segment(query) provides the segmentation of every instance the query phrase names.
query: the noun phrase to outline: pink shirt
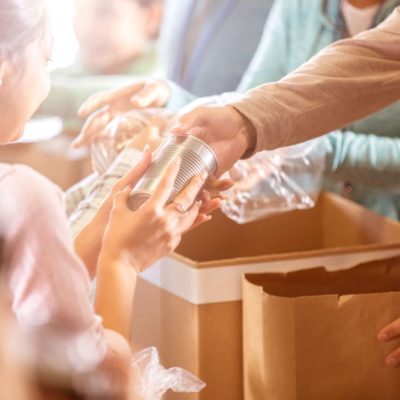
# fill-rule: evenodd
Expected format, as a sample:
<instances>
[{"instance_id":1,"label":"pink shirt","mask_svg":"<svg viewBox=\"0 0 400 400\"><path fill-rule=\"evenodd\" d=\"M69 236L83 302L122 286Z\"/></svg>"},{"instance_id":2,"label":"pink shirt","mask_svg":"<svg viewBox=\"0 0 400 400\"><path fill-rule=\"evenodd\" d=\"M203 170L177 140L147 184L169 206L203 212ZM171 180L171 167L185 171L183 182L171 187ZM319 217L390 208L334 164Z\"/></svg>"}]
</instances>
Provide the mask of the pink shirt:
<instances>
[{"instance_id":1,"label":"pink shirt","mask_svg":"<svg viewBox=\"0 0 400 400\"><path fill-rule=\"evenodd\" d=\"M89 275L84 265L75 253L68 222L64 211L63 194L59 188L37 173L25 166L0 164L0 235L4 238L3 255L6 262L5 279L6 286L9 291L12 308L21 327L28 332L52 332L53 337L61 341L69 363L81 370L89 370L104 358L107 348L100 318L96 317L89 300Z\"/></svg>"}]
</instances>

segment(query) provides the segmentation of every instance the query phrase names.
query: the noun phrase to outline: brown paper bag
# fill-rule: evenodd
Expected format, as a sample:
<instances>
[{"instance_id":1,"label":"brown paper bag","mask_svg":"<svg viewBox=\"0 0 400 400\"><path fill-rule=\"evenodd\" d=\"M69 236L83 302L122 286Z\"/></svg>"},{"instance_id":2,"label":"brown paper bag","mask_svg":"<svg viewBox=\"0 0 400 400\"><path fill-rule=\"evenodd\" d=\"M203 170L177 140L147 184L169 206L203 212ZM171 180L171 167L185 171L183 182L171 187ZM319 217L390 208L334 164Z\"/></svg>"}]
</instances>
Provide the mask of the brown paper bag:
<instances>
[{"instance_id":1,"label":"brown paper bag","mask_svg":"<svg viewBox=\"0 0 400 400\"><path fill-rule=\"evenodd\" d=\"M328 272L321 268L284 274L272 273L245 275L243 289L244 353L245 400L400 400L400 369L390 369L384 365L384 356L399 345L400 341L382 345L376 341L377 332L388 323L400 317L400 258L364 264L346 271Z\"/></svg>"}]
</instances>

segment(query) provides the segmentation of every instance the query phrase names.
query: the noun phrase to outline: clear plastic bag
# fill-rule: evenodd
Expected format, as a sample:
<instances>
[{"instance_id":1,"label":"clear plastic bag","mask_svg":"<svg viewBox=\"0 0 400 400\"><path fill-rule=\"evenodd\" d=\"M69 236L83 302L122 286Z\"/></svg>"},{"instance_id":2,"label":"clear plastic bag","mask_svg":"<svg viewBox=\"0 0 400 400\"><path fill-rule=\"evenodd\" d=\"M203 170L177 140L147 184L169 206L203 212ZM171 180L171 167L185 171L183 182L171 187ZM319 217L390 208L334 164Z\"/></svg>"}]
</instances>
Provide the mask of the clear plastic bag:
<instances>
[{"instance_id":1,"label":"clear plastic bag","mask_svg":"<svg viewBox=\"0 0 400 400\"><path fill-rule=\"evenodd\" d=\"M136 354L132 361L132 365L135 388L135 400L161 400L168 389L178 393L192 393L199 392L205 387L205 383L190 373L180 368L175 368L165 369L160 363L159 355L156 348L152 347L143 350Z\"/></svg>"},{"instance_id":2,"label":"clear plastic bag","mask_svg":"<svg viewBox=\"0 0 400 400\"><path fill-rule=\"evenodd\" d=\"M119 115L113 119L91 145L91 158L93 170L99 174L103 174L126 146L137 144L137 147L143 147L147 142L151 146L157 144L165 134L174 121L174 114L162 108L160 109L155 109L133 110L127 113Z\"/></svg>"},{"instance_id":3,"label":"clear plastic bag","mask_svg":"<svg viewBox=\"0 0 400 400\"><path fill-rule=\"evenodd\" d=\"M235 181L235 185L227 192L227 196L222 206L222 210L228 217L241 224L256 220L276 214L298 209L306 209L314 206L321 188L326 159L326 151L323 139L319 138L311 141L296 145L271 151L260 152L248 160L240 160L229 173L230 177Z\"/></svg>"}]
</instances>

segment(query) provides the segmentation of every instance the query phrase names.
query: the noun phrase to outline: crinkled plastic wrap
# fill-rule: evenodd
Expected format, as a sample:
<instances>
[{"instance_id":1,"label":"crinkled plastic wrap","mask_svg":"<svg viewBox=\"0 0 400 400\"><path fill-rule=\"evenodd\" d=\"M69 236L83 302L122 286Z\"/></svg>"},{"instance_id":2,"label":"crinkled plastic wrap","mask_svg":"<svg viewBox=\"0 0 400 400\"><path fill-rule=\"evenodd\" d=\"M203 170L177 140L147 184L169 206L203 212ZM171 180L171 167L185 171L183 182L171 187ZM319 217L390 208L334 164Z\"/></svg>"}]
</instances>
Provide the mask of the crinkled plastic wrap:
<instances>
[{"instance_id":1,"label":"crinkled plastic wrap","mask_svg":"<svg viewBox=\"0 0 400 400\"><path fill-rule=\"evenodd\" d=\"M174 121L174 115L164 109L146 109L144 110L135 110L116 116L107 126L91 145L91 158L93 170L99 174L105 173L109 167L123 149L135 141L139 144L143 144L155 142L161 138Z\"/></svg>"},{"instance_id":2,"label":"crinkled plastic wrap","mask_svg":"<svg viewBox=\"0 0 400 400\"><path fill-rule=\"evenodd\" d=\"M222 210L228 217L241 224L267 217L276 214L298 209L307 209L314 206L321 188L325 166L326 152L323 139L319 138L308 142L272 151L261 152L249 159L239 161L229 173L235 183L232 189L227 193L227 197L222 206Z\"/></svg>"},{"instance_id":3,"label":"crinkled plastic wrap","mask_svg":"<svg viewBox=\"0 0 400 400\"><path fill-rule=\"evenodd\" d=\"M160 363L159 355L156 348L152 347L141 351L135 355L132 361L132 365L135 388L135 400L161 400L168 389L178 393L192 393L199 392L205 387L205 383L200 380L196 377L188 372L180 368L175 368L165 369Z\"/></svg>"}]
</instances>

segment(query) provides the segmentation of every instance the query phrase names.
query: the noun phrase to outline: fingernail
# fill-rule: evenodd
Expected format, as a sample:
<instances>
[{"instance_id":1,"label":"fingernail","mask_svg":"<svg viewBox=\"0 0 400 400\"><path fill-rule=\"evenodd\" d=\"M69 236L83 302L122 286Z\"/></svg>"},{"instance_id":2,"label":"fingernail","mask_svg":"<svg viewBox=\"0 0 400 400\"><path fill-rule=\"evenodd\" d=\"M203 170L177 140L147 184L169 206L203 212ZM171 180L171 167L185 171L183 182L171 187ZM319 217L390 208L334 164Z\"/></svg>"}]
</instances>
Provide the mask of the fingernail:
<instances>
[{"instance_id":1,"label":"fingernail","mask_svg":"<svg viewBox=\"0 0 400 400\"><path fill-rule=\"evenodd\" d=\"M172 131L180 131L184 130L184 125L178 124L173 125L170 129Z\"/></svg>"},{"instance_id":2,"label":"fingernail","mask_svg":"<svg viewBox=\"0 0 400 400\"><path fill-rule=\"evenodd\" d=\"M181 213L185 213L186 212L186 208L183 204L179 203L175 203L175 207L177 210L178 211Z\"/></svg>"},{"instance_id":3,"label":"fingernail","mask_svg":"<svg viewBox=\"0 0 400 400\"><path fill-rule=\"evenodd\" d=\"M203 180L207 179L208 175L208 172L207 171L203 171L201 175L201 177Z\"/></svg>"},{"instance_id":4,"label":"fingernail","mask_svg":"<svg viewBox=\"0 0 400 400\"><path fill-rule=\"evenodd\" d=\"M206 218L206 222L208 222L212 220L214 218L210 215Z\"/></svg>"},{"instance_id":5,"label":"fingernail","mask_svg":"<svg viewBox=\"0 0 400 400\"><path fill-rule=\"evenodd\" d=\"M196 206L200 209L203 205L203 201L202 200L198 200L197 202L196 200Z\"/></svg>"},{"instance_id":6,"label":"fingernail","mask_svg":"<svg viewBox=\"0 0 400 400\"><path fill-rule=\"evenodd\" d=\"M389 340L389 338L387 334L383 333L379 333L377 339L378 337L378 341L383 342L385 342Z\"/></svg>"},{"instance_id":7,"label":"fingernail","mask_svg":"<svg viewBox=\"0 0 400 400\"><path fill-rule=\"evenodd\" d=\"M147 144L144 146L143 153L143 154L147 154L145 153L149 152L150 148L150 146L151 145Z\"/></svg>"},{"instance_id":8,"label":"fingernail","mask_svg":"<svg viewBox=\"0 0 400 400\"><path fill-rule=\"evenodd\" d=\"M385 362L388 367L396 367L398 363L396 359L397 358L392 357L388 357Z\"/></svg>"}]
</instances>

